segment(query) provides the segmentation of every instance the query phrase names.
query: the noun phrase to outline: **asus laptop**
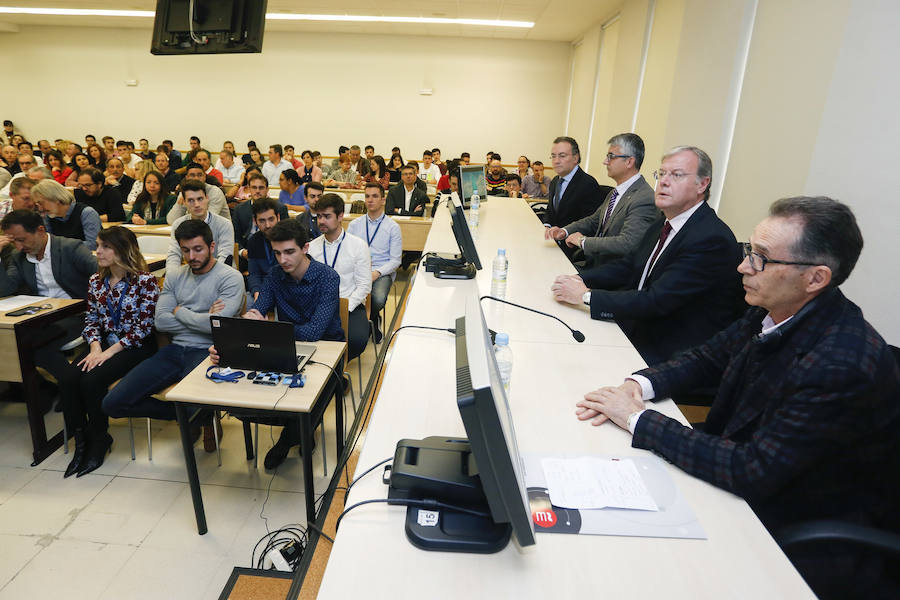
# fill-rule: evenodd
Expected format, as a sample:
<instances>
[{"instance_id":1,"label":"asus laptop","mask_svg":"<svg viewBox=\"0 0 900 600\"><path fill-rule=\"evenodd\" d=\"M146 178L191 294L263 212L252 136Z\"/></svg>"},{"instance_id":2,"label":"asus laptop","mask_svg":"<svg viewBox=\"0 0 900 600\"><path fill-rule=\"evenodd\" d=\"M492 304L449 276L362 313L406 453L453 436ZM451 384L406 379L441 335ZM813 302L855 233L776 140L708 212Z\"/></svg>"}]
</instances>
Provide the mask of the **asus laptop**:
<instances>
[{"instance_id":1,"label":"asus laptop","mask_svg":"<svg viewBox=\"0 0 900 600\"><path fill-rule=\"evenodd\" d=\"M221 317L213 315L210 319L214 344L220 357L219 366L243 370L266 372L289 373L299 373L317 349L314 345L295 344L293 323L277 321L266 321L229 317Z\"/></svg>"}]
</instances>

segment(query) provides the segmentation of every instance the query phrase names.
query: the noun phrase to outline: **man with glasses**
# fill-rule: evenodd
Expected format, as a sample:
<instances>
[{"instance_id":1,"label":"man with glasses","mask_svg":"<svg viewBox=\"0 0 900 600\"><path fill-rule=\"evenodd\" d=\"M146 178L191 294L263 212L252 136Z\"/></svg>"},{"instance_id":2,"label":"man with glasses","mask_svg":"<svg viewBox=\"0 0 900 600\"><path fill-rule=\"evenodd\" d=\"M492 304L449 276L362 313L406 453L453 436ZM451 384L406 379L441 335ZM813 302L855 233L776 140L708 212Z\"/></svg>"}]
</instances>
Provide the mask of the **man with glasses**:
<instances>
[{"instance_id":1,"label":"man with glasses","mask_svg":"<svg viewBox=\"0 0 900 600\"><path fill-rule=\"evenodd\" d=\"M85 167L77 178L77 187L74 193L75 201L93 208L100 216L101 222L125 222L125 214L122 206L123 200L118 191L112 187L105 185L106 180L102 172L93 167Z\"/></svg>"},{"instance_id":2,"label":"man with glasses","mask_svg":"<svg viewBox=\"0 0 900 600\"><path fill-rule=\"evenodd\" d=\"M609 177L615 181L616 187L610 188L603 203L592 215L562 227L551 227L545 230L545 238L565 242L565 249L577 268L591 268L634 251L650 226L660 215L654 203L654 190L639 173L644 157L644 142L637 134L623 133L613 137L608 141L609 149L604 162Z\"/></svg>"},{"instance_id":3,"label":"man with glasses","mask_svg":"<svg viewBox=\"0 0 900 600\"><path fill-rule=\"evenodd\" d=\"M707 154L698 147L675 147L664 155L658 175L655 203L665 217L657 219L647 230L635 251L626 256L581 272L581 276L565 275L558 277L552 285L552 293L559 302L590 305L592 319L615 319L647 363L651 365L669 359L677 352L702 343L736 319L745 307L741 299L740 283L735 269L741 260L740 249L731 230L707 204L712 174L712 164Z\"/></svg>"},{"instance_id":4,"label":"man with glasses","mask_svg":"<svg viewBox=\"0 0 900 600\"><path fill-rule=\"evenodd\" d=\"M577 405L578 418L597 425L609 419L633 435L632 446L653 451L694 476L745 498L768 530L777 536L784 528L805 520L835 520L897 531L900 418L900 370L891 349L838 288L851 273L864 245L862 236L850 208L828 197L780 199L770 207L769 215L754 230L739 266L747 301L752 307L743 317L705 343L667 361L631 375L620 387L605 387L589 393ZM818 596L824 598L855 598L897 597L896 575L879 555L853 545L831 541L826 544L788 546L785 552ZM644 402L668 397L701 385L718 389L703 429L692 429L648 407Z\"/></svg>"},{"instance_id":5,"label":"man with glasses","mask_svg":"<svg viewBox=\"0 0 900 600\"><path fill-rule=\"evenodd\" d=\"M551 150L551 159L553 168L557 175L551 181L548 192L548 208L542 218L546 227L561 227L593 214L601 204L606 196L596 180L579 166L581 158L577 141L570 137L561 136L554 140Z\"/></svg>"}]
</instances>

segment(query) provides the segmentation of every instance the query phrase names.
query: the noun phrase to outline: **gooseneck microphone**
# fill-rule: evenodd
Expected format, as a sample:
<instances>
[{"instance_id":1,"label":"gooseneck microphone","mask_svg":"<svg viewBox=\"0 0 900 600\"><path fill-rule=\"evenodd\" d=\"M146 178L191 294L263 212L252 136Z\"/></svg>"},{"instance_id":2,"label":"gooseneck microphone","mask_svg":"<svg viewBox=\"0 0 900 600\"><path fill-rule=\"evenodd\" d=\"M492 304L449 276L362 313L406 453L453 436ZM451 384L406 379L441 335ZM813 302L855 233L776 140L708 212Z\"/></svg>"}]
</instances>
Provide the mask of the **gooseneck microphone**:
<instances>
[{"instance_id":1,"label":"gooseneck microphone","mask_svg":"<svg viewBox=\"0 0 900 600\"><path fill-rule=\"evenodd\" d=\"M571 333L573 337L577 342L581 343L585 341L585 337L583 333L577 330L575 330L559 318L554 315L502 299L490 295L480 296L480 301L487 299L506 304L528 311L536 313L553 319L557 321L567 328Z\"/></svg>"}]
</instances>

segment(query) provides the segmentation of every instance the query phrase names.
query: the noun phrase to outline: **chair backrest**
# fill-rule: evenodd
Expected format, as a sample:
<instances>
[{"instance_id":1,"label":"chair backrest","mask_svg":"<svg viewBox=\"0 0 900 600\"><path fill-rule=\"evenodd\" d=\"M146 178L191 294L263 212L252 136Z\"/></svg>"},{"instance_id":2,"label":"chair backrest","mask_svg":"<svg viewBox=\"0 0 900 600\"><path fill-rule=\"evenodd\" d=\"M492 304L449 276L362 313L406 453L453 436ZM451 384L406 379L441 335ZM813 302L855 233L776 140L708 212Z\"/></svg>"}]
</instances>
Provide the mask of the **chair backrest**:
<instances>
[{"instance_id":1,"label":"chair backrest","mask_svg":"<svg viewBox=\"0 0 900 600\"><path fill-rule=\"evenodd\" d=\"M345 298L339 298L339 311L341 326L345 335L345 339L349 341L349 299ZM345 368L348 361L348 353L349 343L345 347L343 358Z\"/></svg>"},{"instance_id":2,"label":"chair backrest","mask_svg":"<svg viewBox=\"0 0 900 600\"><path fill-rule=\"evenodd\" d=\"M143 235L141 236L137 236L137 240L141 254L167 254L169 247L170 239L168 236L148 235Z\"/></svg>"},{"instance_id":3,"label":"chair backrest","mask_svg":"<svg viewBox=\"0 0 900 600\"><path fill-rule=\"evenodd\" d=\"M354 194L350 194L349 199L350 203L352 203L356 201L364 201L365 199L365 194L363 193L352 193Z\"/></svg>"}]
</instances>

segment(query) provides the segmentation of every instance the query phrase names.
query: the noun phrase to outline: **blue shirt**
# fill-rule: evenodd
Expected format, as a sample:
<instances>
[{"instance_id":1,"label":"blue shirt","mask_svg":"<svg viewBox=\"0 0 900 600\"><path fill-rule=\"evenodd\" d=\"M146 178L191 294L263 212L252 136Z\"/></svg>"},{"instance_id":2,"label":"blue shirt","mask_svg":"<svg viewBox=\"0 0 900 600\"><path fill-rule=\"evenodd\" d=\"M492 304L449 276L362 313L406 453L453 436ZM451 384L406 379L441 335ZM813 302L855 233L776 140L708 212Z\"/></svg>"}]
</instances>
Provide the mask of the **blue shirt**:
<instances>
[{"instance_id":1,"label":"blue shirt","mask_svg":"<svg viewBox=\"0 0 900 600\"><path fill-rule=\"evenodd\" d=\"M556 196L552 199L551 199L554 204L554 207L558 207L558 203L562 198L569 183L574 176L580 166L576 165L566 176L560 177L558 190Z\"/></svg>"},{"instance_id":2,"label":"blue shirt","mask_svg":"<svg viewBox=\"0 0 900 600\"><path fill-rule=\"evenodd\" d=\"M247 244L248 256L248 279L247 277L248 288L251 293L255 293L260 291L265 280L272 268L277 265L271 245L266 237L261 231L258 231L250 237Z\"/></svg>"},{"instance_id":3,"label":"blue shirt","mask_svg":"<svg viewBox=\"0 0 900 600\"><path fill-rule=\"evenodd\" d=\"M297 341L316 341L320 340L339 341L345 340L340 320L339 309L339 300L340 278L336 271L321 263L311 260L309 267L301 280L297 281L280 267L272 268L265 280L253 308L264 315L277 306L280 320L294 323L294 336Z\"/></svg>"},{"instance_id":4,"label":"blue shirt","mask_svg":"<svg viewBox=\"0 0 900 600\"><path fill-rule=\"evenodd\" d=\"M393 219L382 214L380 218L373 220L367 215L355 218L348 226L347 231L367 242L370 250L373 270L377 270L382 275L393 275L401 263L402 247L402 237L400 227Z\"/></svg>"},{"instance_id":5,"label":"blue shirt","mask_svg":"<svg viewBox=\"0 0 900 600\"><path fill-rule=\"evenodd\" d=\"M289 194L286 190L281 190L279 194L279 200L282 204L289 205L306 206L308 205L305 198L304 186L300 185L293 194Z\"/></svg>"}]
</instances>

